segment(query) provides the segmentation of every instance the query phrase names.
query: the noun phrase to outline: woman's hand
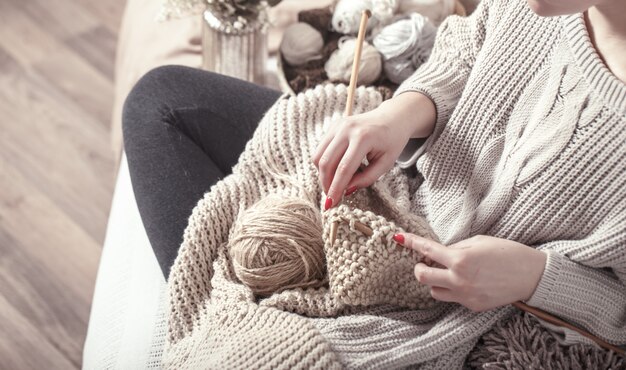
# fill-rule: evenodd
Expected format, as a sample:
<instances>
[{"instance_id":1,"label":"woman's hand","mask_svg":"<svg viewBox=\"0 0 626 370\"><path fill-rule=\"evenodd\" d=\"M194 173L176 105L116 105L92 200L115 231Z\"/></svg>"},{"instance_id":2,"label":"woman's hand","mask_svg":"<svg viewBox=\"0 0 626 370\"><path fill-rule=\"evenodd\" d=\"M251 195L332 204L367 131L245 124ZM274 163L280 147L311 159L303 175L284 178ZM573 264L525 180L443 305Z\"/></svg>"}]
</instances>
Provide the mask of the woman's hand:
<instances>
[{"instance_id":1,"label":"woman's hand","mask_svg":"<svg viewBox=\"0 0 626 370\"><path fill-rule=\"evenodd\" d=\"M420 283L430 286L432 297L440 301L457 302L470 309L477 312L491 309L521 300L529 300L542 276L547 257L546 253L516 242L495 237L479 235L446 247L434 241L408 233L394 235L395 240L406 247L417 251L431 260L440 263L444 268L431 267L419 262L413 272Z\"/></svg>"},{"instance_id":2,"label":"woman's hand","mask_svg":"<svg viewBox=\"0 0 626 370\"><path fill-rule=\"evenodd\" d=\"M408 92L399 95L390 100L384 102L374 110L361 114L345 118L333 123L320 142L312 159L319 170L320 180L327 197L325 208L328 209L338 202L345 189L348 196L359 188L368 187L392 167L410 138L428 136L433 130L436 114L434 105L430 99L421 93ZM364 158L368 158L368 166L361 172L357 172Z\"/></svg>"}]
</instances>

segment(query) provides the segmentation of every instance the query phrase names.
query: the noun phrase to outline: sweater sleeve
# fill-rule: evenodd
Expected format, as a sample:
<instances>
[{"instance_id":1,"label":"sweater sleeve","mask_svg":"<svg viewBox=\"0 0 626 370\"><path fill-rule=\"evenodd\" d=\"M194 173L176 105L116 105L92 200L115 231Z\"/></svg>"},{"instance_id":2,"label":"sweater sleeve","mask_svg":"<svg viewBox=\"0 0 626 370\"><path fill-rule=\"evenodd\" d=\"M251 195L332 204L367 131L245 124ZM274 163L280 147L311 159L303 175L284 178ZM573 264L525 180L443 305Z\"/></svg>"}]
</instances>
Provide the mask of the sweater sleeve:
<instances>
[{"instance_id":1,"label":"sweater sleeve","mask_svg":"<svg viewBox=\"0 0 626 370\"><path fill-rule=\"evenodd\" d=\"M433 48L429 59L398 87L394 96L410 91L414 91L422 93L429 97L435 105L437 113L437 117L434 131L424 143L420 145L423 139L411 139L404 149L398 162L400 166L405 168L415 163L418 155L430 145L431 139L437 137L443 130L444 126L457 104L465 86L475 60L476 56L481 48L486 35L486 25L490 0L485 0L480 2L476 10L468 18L455 15L449 16L439 27Z\"/></svg>"},{"instance_id":2,"label":"sweater sleeve","mask_svg":"<svg viewBox=\"0 0 626 370\"><path fill-rule=\"evenodd\" d=\"M613 218L614 222L599 228L585 239L576 241L556 241L536 246L547 254L547 259L543 274L535 290L526 303L551 313L570 323L583 328L610 343L620 346L626 344L626 216L623 211L621 217ZM572 339L577 335L572 331L564 331L565 341Z\"/></svg>"}]
</instances>

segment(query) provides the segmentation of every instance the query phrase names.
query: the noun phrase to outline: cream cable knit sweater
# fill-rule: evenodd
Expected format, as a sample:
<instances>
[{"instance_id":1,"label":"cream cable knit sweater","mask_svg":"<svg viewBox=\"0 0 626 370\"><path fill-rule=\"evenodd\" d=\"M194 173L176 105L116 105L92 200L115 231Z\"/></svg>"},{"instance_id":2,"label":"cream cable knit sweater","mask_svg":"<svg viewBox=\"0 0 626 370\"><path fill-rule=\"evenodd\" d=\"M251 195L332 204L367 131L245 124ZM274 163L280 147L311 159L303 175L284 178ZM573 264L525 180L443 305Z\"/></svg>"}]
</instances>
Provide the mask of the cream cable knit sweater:
<instances>
[{"instance_id":1,"label":"cream cable knit sweater","mask_svg":"<svg viewBox=\"0 0 626 370\"><path fill-rule=\"evenodd\" d=\"M370 188L356 192L355 208L374 196L385 205L376 208L387 220L371 213L361 214L346 204L323 213L325 249L328 257L328 223L339 216L375 224L375 241L369 245L391 262L418 258L392 252L389 240L395 230L411 230L410 214L424 218L444 245L480 233L518 241L549 252L545 272L529 303L576 323L614 344L626 344L626 109L626 87L609 73L591 47L581 15L540 19L527 8L525 1L487 1L469 18L451 17L441 26L431 58L398 91L418 90L432 97L439 113L435 131L426 142L426 153L417 160L418 179L396 167ZM418 310L389 305L351 306L332 289L286 291L259 302L232 275L225 251L229 230L237 214L265 195L272 193L310 197L321 206L320 186L310 158L323 131L322 123L343 111L346 86L322 86L293 98L279 100L264 118L231 174L214 186L198 204L190 218L183 244L168 281L170 297L169 338L164 361L169 367L304 368L310 367L397 368L420 364L422 368L458 369L480 336L515 310L509 306L477 314L458 304L430 304L425 299ZM372 109L380 103L380 95L372 89L358 89L356 112ZM338 245L347 247L367 241L347 225L338 232ZM295 188L264 170L264 164L270 160L306 189ZM368 287L356 286L353 291L361 295ZM330 260L329 270L338 264Z\"/></svg>"},{"instance_id":2,"label":"cream cable knit sweater","mask_svg":"<svg viewBox=\"0 0 626 370\"><path fill-rule=\"evenodd\" d=\"M444 243L452 243L479 233L514 240L547 251L549 256L543 277L528 303L579 324L612 343L626 343L626 86L607 70L591 44L582 14L542 19L529 10L525 1L487 1L468 19L452 19L439 30L434 51L428 63L403 84L396 94L411 90L425 93L435 101L438 113L435 131L426 142L426 154L417 160L417 167L426 179L413 198L418 214L424 215Z\"/></svg>"}]
</instances>

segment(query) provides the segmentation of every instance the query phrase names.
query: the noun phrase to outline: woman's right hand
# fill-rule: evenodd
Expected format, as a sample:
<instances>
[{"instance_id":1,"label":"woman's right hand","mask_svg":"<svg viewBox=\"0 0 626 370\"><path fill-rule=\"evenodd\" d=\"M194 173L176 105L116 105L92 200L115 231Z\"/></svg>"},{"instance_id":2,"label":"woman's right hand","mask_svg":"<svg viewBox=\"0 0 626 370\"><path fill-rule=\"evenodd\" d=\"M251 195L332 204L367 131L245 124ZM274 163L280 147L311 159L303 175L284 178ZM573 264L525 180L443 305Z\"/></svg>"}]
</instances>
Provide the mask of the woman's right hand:
<instances>
[{"instance_id":1,"label":"woman's right hand","mask_svg":"<svg viewBox=\"0 0 626 370\"><path fill-rule=\"evenodd\" d=\"M327 197L324 209L328 209L337 203L346 189L346 196L360 188L367 187L392 168L410 138L415 137L426 137L431 133L434 127L436 115L435 107L431 100L423 94L415 92L406 92L384 102L374 110L361 114L343 118L333 123L331 128L325 133L312 159L319 171L320 180ZM361 172L357 172L364 158L368 159L368 166Z\"/></svg>"}]
</instances>

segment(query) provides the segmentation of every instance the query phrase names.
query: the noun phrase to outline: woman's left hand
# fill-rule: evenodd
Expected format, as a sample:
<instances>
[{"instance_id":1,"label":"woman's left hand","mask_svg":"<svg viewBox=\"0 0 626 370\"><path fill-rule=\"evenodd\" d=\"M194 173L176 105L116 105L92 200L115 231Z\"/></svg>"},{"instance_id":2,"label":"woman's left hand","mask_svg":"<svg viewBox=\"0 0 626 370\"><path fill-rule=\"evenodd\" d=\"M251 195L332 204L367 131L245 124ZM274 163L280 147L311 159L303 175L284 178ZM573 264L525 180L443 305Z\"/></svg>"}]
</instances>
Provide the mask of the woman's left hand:
<instances>
[{"instance_id":1,"label":"woman's left hand","mask_svg":"<svg viewBox=\"0 0 626 370\"><path fill-rule=\"evenodd\" d=\"M457 302L470 309L477 312L491 309L521 300L525 301L531 297L542 276L547 257L546 253L514 241L483 235L475 236L446 247L434 241L408 233L395 235L395 240L406 247L417 251L425 257L444 266L444 268L432 267L420 262L415 266L414 273L420 283L430 286L432 297L440 301Z\"/></svg>"}]
</instances>

